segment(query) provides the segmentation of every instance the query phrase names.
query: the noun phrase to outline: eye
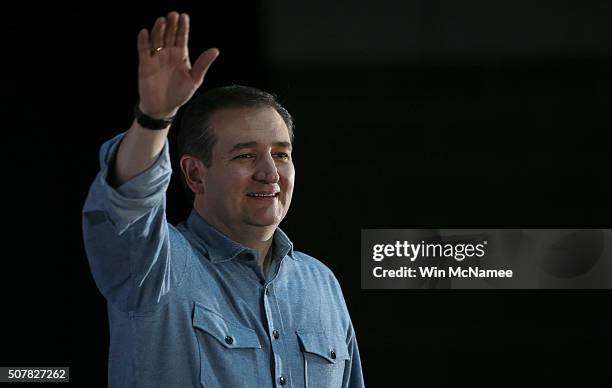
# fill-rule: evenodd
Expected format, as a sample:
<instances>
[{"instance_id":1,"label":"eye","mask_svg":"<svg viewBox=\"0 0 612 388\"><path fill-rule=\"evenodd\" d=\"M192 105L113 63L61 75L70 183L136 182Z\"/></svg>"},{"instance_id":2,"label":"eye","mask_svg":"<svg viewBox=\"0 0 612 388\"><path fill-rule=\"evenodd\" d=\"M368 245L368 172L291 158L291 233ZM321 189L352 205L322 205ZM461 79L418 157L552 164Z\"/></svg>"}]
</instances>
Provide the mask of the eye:
<instances>
[{"instance_id":1,"label":"eye","mask_svg":"<svg viewBox=\"0 0 612 388\"><path fill-rule=\"evenodd\" d=\"M281 152L273 154L273 156L279 159L285 160L289 159L289 154L284 152Z\"/></svg>"},{"instance_id":2,"label":"eye","mask_svg":"<svg viewBox=\"0 0 612 388\"><path fill-rule=\"evenodd\" d=\"M240 159L250 159L256 156L254 155L256 154L248 153L246 154L242 154L237 156L233 158L233 160Z\"/></svg>"}]
</instances>

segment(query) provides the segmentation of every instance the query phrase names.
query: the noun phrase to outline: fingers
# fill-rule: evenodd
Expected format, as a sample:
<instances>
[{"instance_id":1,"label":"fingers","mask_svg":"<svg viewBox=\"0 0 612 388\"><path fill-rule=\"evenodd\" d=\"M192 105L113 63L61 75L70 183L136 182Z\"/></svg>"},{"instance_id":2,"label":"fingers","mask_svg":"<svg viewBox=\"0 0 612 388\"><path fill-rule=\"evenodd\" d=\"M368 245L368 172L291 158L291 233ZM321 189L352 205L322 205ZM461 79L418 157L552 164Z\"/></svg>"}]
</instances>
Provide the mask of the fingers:
<instances>
[{"instance_id":1,"label":"fingers","mask_svg":"<svg viewBox=\"0 0 612 388\"><path fill-rule=\"evenodd\" d=\"M190 22L188 14L184 13L180 15L176 37L176 41L175 46L187 48L189 31L190 26L189 23Z\"/></svg>"},{"instance_id":2,"label":"fingers","mask_svg":"<svg viewBox=\"0 0 612 388\"><path fill-rule=\"evenodd\" d=\"M151 50L158 50L159 48L163 48L164 44L164 38L166 26L166 21L164 17L159 17L156 21L153 27L151 34Z\"/></svg>"},{"instance_id":3,"label":"fingers","mask_svg":"<svg viewBox=\"0 0 612 388\"><path fill-rule=\"evenodd\" d=\"M178 29L179 14L173 11L168 14L167 21L167 25L165 30L164 43L164 47L170 47L175 46L176 41L177 27Z\"/></svg>"},{"instance_id":4,"label":"fingers","mask_svg":"<svg viewBox=\"0 0 612 388\"><path fill-rule=\"evenodd\" d=\"M218 56L220 52L217 48L212 48L207 50L198 57L191 70L191 74L192 78L197 85L200 85L202 82L205 74L212 63Z\"/></svg>"},{"instance_id":5,"label":"fingers","mask_svg":"<svg viewBox=\"0 0 612 388\"><path fill-rule=\"evenodd\" d=\"M138 38L138 43L139 53L143 53L146 47L151 55L165 47L170 47L177 46L182 48L186 48L188 39L189 29L189 17L186 13L179 15L177 11L172 11L165 17L159 17L155 22L151 30L150 36L146 29L140 31Z\"/></svg>"},{"instance_id":6,"label":"fingers","mask_svg":"<svg viewBox=\"0 0 612 388\"><path fill-rule=\"evenodd\" d=\"M151 52L151 46L149 40L149 34L147 29L143 28L139 33L137 39L137 44L139 56L140 60L142 61L149 57Z\"/></svg>"}]
</instances>

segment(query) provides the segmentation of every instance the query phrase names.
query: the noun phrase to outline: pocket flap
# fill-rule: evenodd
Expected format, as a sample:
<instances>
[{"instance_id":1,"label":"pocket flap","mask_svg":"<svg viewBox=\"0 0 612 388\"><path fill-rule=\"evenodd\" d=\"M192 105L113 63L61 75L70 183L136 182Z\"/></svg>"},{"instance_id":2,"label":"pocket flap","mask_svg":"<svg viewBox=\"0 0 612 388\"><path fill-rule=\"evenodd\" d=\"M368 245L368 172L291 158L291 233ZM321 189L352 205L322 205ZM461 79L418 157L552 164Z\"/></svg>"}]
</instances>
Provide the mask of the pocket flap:
<instances>
[{"instance_id":1,"label":"pocket flap","mask_svg":"<svg viewBox=\"0 0 612 388\"><path fill-rule=\"evenodd\" d=\"M333 337L321 332L313 332L297 331L296 333L300 341L303 351L305 352L314 354L324 358L331 363L335 363L345 360L350 359L347 346L343 339L338 337Z\"/></svg>"},{"instance_id":2,"label":"pocket flap","mask_svg":"<svg viewBox=\"0 0 612 388\"><path fill-rule=\"evenodd\" d=\"M255 331L236 323L225 320L218 312L200 305L196 304L193 317L193 326L209 334L217 340L224 346L231 349L246 348L261 348L258 337Z\"/></svg>"}]
</instances>

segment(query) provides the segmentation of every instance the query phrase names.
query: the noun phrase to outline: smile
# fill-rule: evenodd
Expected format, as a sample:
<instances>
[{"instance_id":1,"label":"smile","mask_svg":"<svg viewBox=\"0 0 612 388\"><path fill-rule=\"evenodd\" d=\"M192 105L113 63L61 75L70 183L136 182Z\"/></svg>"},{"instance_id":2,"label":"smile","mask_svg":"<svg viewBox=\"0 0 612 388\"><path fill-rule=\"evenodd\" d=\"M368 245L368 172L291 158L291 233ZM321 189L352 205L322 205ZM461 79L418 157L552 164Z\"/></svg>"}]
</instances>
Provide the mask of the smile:
<instances>
[{"instance_id":1,"label":"smile","mask_svg":"<svg viewBox=\"0 0 612 388\"><path fill-rule=\"evenodd\" d=\"M257 198L274 198L278 197L279 193L280 192L275 192L277 193L248 193L247 196Z\"/></svg>"}]
</instances>

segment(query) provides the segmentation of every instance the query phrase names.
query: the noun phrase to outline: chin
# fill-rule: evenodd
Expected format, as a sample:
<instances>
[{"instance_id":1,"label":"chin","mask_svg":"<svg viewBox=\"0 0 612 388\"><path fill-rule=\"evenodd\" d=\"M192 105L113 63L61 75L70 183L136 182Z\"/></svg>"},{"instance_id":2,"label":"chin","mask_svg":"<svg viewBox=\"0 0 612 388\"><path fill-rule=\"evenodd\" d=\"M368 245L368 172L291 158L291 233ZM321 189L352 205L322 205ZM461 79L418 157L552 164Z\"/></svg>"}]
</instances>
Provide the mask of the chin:
<instances>
[{"instance_id":1,"label":"chin","mask_svg":"<svg viewBox=\"0 0 612 388\"><path fill-rule=\"evenodd\" d=\"M267 222L255 220L250 220L246 223L251 226L266 228L264 227L273 227L275 228L278 224L278 222Z\"/></svg>"},{"instance_id":2,"label":"chin","mask_svg":"<svg viewBox=\"0 0 612 388\"><path fill-rule=\"evenodd\" d=\"M246 219L247 224L254 226L265 227L276 227L281 221L283 217L275 216L253 216Z\"/></svg>"}]
</instances>

